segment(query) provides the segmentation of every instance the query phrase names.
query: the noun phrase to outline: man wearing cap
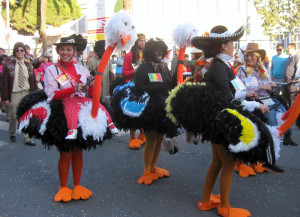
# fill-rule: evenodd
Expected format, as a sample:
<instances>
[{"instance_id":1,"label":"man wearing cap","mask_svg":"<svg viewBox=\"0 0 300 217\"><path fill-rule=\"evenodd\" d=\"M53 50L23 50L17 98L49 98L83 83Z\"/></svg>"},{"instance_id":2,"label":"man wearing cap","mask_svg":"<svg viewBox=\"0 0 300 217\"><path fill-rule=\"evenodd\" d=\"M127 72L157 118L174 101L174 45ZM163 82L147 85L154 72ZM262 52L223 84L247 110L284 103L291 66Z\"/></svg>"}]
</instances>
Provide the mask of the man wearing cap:
<instances>
[{"instance_id":1,"label":"man wearing cap","mask_svg":"<svg viewBox=\"0 0 300 217\"><path fill-rule=\"evenodd\" d=\"M130 52L125 55L122 73L122 78L126 78L126 82L130 81L134 82L134 76L136 71L138 67L142 62L143 58L143 51L145 47L146 41L145 34L141 33L138 33L137 36L138 37ZM144 131L140 129L140 134L136 140L135 136L136 130L131 129L130 132L131 137L129 141L129 147L132 149L139 148L141 144L145 143Z\"/></svg>"}]
</instances>

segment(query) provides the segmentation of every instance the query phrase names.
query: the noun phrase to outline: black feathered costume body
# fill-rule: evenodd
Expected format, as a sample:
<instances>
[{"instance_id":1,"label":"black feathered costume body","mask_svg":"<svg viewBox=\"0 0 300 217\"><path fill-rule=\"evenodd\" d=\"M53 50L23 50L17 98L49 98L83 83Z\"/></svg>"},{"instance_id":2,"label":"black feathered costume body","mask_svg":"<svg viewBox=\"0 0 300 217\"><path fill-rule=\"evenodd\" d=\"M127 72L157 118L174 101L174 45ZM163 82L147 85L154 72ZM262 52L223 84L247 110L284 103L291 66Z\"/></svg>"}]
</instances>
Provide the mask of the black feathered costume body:
<instances>
[{"instance_id":1,"label":"black feathered costume body","mask_svg":"<svg viewBox=\"0 0 300 217\"><path fill-rule=\"evenodd\" d=\"M150 39L146 44L144 51L144 55L145 61L138 68L135 74L135 85L129 82L125 85L120 87L116 87L111 100L111 105L114 112L115 123L118 128L125 130L141 128L144 130L146 140L143 152L144 167L144 173L137 182L140 184L144 184L148 185L160 177L169 176L169 171L156 167L156 162L159 156L164 135L165 134L176 134L176 127L166 116L165 106L166 106L165 100L168 96L168 92L171 88L171 78L168 68L160 61L167 53L167 46L163 41Z\"/></svg>"}]
</instances>

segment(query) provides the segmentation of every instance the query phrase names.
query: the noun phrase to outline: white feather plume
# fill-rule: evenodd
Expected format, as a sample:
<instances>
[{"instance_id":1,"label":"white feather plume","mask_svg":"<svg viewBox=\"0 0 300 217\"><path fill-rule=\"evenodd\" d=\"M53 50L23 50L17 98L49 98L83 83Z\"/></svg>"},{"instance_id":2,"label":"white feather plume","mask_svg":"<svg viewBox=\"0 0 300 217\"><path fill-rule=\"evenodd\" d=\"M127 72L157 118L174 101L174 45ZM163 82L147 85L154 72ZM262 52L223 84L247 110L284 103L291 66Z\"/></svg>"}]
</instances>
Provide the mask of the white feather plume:
<instances>
[{"instance_id":1,"label":"white feather plume","mask_svg":"<svg viewBox=\"0 0 300 217\"><path fill-rule=\"evenodd\" d=\"M173 32L173 40L177 46L182 47L189 47L191 44L191 38L197 36L198 32L198 30L193 26L191 24L185 23L186 24L181 24L176 27Z\"/></svg>"},{"instance_id":2,"label":"white feather plume","mask_svg":"<svg viewBox=\"0 0 300 217\"><path fill-rule=\"evenodd\" d=\"M267 125L267 127L268 127L273 139L274 147L275 156L276 160L278 160L280 156L280 141L279 132L277 128L277 126L271 126Z\"/></svg>"},{"instance_id":3,"label":"white feather plume","mask_svg":"<svg viewBox=\"0 0 300 217\"><path fill-rule=\"evenodd\" d=\"M109 19L107 24L105 26L105 30L106 46L112 46L112 48L116 42L117 44L116 49L118 50L127 49L131 47L133 45L137 38L136 28L135 27L132 23L132 19L131 18L127 13L123 11L120 11L114 15ZM130 35L131 37L127 44L123 47L120 40L122 36L126 35Z\"/></svg>"},{"instance_id":4,"label":"white feather plume","mask_svg":"<svg viewBox=\"0 0 300 217\"><path fill-rule=\"evenodd\" d=\"M92 103L87 103L83 105L82 104L79 114L79 121L78 126L80 126L82 130L82 136L85 140L87 136L92 136L94 140L98 141L103 140L104 135L106 134L107 126L107 117L105 112L100 108L99 108L97 117L93 119L91 115Z\"/></svg>"}]
</instances>

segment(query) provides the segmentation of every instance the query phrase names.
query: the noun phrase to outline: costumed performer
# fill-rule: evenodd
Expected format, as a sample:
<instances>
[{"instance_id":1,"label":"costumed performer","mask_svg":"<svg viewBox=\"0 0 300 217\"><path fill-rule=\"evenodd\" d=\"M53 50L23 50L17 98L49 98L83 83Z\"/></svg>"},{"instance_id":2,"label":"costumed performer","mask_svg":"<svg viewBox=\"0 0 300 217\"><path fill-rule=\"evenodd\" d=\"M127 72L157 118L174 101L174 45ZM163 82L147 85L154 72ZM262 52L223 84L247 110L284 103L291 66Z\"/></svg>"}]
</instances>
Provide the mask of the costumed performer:
<instances>
[{"instance_id":1,"label":"costumed performer","mask_svg":"<svg viewBox=\"0 0 300 217\"><path fill-rule=\"evenodd\" d=\"M137 69L142 62L143 58L143 51L145 47L146 42L146 38L144 33L138 33L137 35L137 39L131 49L130 52L125 55L124 60L122 72L122 77L126 79L126 82L131 82L135 83L134 78L135 73ZM137 139L136 136L136 129L130 129L130 133L129 148L134 149L139 149L141 145L145 143L145 139L144 130L140 128L140 133Z\"/></svg>"},{"instance_id":2,"label":"costumed performer","mask_svg":"<svg viewBox=\"0 0 300 217\"><path fill-rule=\"evenodd\" d=\"M260 100L269 107L270 113L264 116L267 120L267 124L271 126L278 126L282 121L278 123L277 119L284 113L286 112L286 108L283 106L284 100L276 97L277 96L271 97L270 95L274 90L276 84L271 82L270 77L261 61L265 58L266 50L260 49L257 43L248 43L247 47L243 50L245 64L240 67L237 75L246 87L246 89L243 94L245 97L247 92L252 92L254 96ZM247 173L247 170L242 168L249 167L238 161L235 170L238 171L241 177L247 177L250 175L255 175L252 173ZM296 146L297 144L292 140L291 136L292 130L290 129L284 134L283 143L285 145L289 145ZM266 169L259 163L251 165L255 172L259 173L263 173ZM284 170L275 165L270 165L272 170L276 172L284 172Z\"/></svg>"},{"instance_id":3,"label":"costumed performer","mask_svg":"<svg viewBox=\"0 0 300 217\"><path fill-rule=\"evenodd\" d=\"M167 45L162 41L158 39L151 39L146 44L144 51L144 61L138 68L135 74L135 84L131 83L115 88L113 96L111 100L111 105L114 112L114 117L118 128L126 130L134 128L144 128L146 140L143 152L144 168L144 174L138 179L138 183L148 185L160 177L169 176L169 171L155 166L160 153L164 134L173 134L174 129L176 133L177 126L173 124L166 116L165 107L165 100L168 96L168 92L171 88L171 79L168 68L162 61L162 60L167 53Z\"/></svg>"},{"instance_id":4,"label":"costumed performer","mask_svg":"<svg viewBox=\"0 0 300 217\"><path fill-rule=\"evenodd\" d=\"M56 65L48 67L45 74L45 92L48 97L47 100L49 102L53 100L62 100L64 107L64 112L67 124L68 132L65 138L67 140L76 140L77 138L79 113L83 105L84 105L92 100L87 97L84 91L86 81L90 79L90 72L83 66L75 64L72 61L76 48L78 44L73 37L67 37L65 38L61 38L60 43L56 43L56 50L59 55L60 59ZM58 165L60 180L59 192L54 197L54 201L69 201L72 199L87 199L92 195L91 191L81 186L80 185L80 181L83 162L82 148L79 143L76 147L69 147L69 151L61 151ZM100 108L105 114L107 125L112 132L116 129L107 110L100 104ZM67 187L67 181L69 168L72 161L72 166L74 186L73 191ZM88 95L93 95L92 88L89 88ZM90 82L90 86L94 85Z\"/></svg>"},{"instance_id":5,"label":"costumed performer","mask_svg":"<svg viewBox=\"0 0 300 217\"><path fill-rule=\"evenodd\" d=\"M268 112L268 107L255 101L250 102L233 99L236 91L232 83L237 82L231 66L228 62L232 58L234 47L233 42L239 39L244 34L244 28L242 27L232 34L223 26L215 26L211 31L209 35L193 37L191 40L192 45L197 48L203 50L206 58L215 57L208 70L206 79L207 85L203 85L195 83L188 83L178 86L172 90L167 100L167 115L174 123L178 123L184 127L187 132L196 135L200 135L203 141L207 140L212 142L212 161L206 176L202 200L197 203L200 210L206 210L217 208L220 216L239 216L243 217L250 216L250 212L244 209L234 208L230 207L229 201L229 197L232 175L236 159L241 159L247 162L256 162L258 161L271 163L275 162L275 142L279 143L279 140L271 134L271 130L257 117L249 112L259 108L263 113ZM220 196L213 195L212 190L221 169L220 184ZM189 115L185 114L188 107ZM182 104L185 105L183 109Z\"/></svg>"},{"instance_id":6,"label":"costumed performer","mask_svg":"<svg viewBox=\"0 0 300 217\"><path fill-rule=\"evenodd\" d=\"M101 90L101 72L102 74L108 61L101 61L97 71L95 81L93 87L93 78L87 69L83 66L72 63L72 59L75 52L76 44L75 39L71 37L61 38L60 43L56 43L56 49L60 57L59 63L47 68L45 76L45 93L41 91L32 94L22 99L17 113L20 123L19 129L41 139L44 145L50 147L55 145L60 152L60 158L58 164L60 184L58 193L55 195L54 200L67 202L73 199L88 199L93 193L86 188L80 186L80 181L83 161L82 154L82 149L89 150L112 136L111 129L115 128L106 109L101 105L99 105L100 93L93 90ZM132 25L130 17L124 12L119 12L111 18L105 28L105 33L108 44L107 52L103 55L104 59L108 60L114 48L123 49L126 44L131 44L135 39L135 27ZM72 163L74 189L72 190L67 187L67 180L71 161ZM92 104L92 99L86 97L87 95L94 96Z\"/></svg>"}]
</instances>

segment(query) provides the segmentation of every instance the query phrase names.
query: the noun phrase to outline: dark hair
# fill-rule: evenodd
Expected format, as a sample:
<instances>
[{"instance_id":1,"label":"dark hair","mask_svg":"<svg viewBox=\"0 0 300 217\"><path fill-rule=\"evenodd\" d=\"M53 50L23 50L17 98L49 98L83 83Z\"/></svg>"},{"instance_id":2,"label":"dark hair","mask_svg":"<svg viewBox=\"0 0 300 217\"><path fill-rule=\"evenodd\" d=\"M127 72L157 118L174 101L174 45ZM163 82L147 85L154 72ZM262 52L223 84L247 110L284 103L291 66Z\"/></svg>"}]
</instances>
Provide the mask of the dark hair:
<instances>
[{"instance_id":1,"label":"dark hair","mask_svg":"<svg viewBox=\"0 0 300 217\"><path fill-rule=\"evenodd\" d=\"M138 49L138 40L136 40L130 51L132 51L132 63L135 64L136 64L137 60L136 57Z\"/></svg>"},{"instance_id":2,"label":"dark hair","mask_svg":"<svg viewBox=\"0 0 300 217\"><path fill-rule=\"evenodd\" d=\"M94 51L99 58L102 58L103 53L104 55L105 47L105 40L100 40L95 43Z\"/></svg>"},{"instance_id":3,"label":"dark hair","mask_svg":"<svg viewBox=\"0 0 300 217\"><path fill-rule=\"evenodd\" d=\"M289 43L288 46L292 46L295 50L296 48L296 44L294 43Z\"/></svg>"},{"instance_id":4,"label":"dark hair","mask_svg":"<svg viewBox=\"0 0 300 217\"><path fill-rule=\"evenodd\" d=\"M125 56L126 55L126 51L125 50L121 50L121 54L122 52Z\"/></svg>"},{"instance_id":5,"label":"dark hair","mask_svg":"<svg viewBox=\"0 0 300 217\"><path fill-rule=\"evenodd\" d=\"M283 44L278 44L277 43L276 48L281 47L283 48L284 47Z\"/></svg>"},{"instance_id":6,"label":"dark hair","mask_svg":"<svg viewBox=\"0 0 300 217\"><path fill-rule=\"evenodd\" d=\"M203 46L203 49L202 49L204 53L205 58L209 58L214 57L218 54L221 53L222 49L222 44L226 44L230 41L226 41L224 42L220 42L216 43Z\"/></svg>"},{"instance_id":7,"label":"dark hair","mask_svg":"<svg viewBox=\"0 0 300 217\"><path fill-rule=\"evenodd\" d=\"M15 43L13 50L13 56L17 57L16 56L16 52L19 47L22 47L24 50L24 55L26 52L26 45L25 47L24 43L20 42L16 42L18 43Z\"/></svg>"},{"instance_id":8,"label":"dark hair","mask_svg":"<svg viewBox=\"0 0 300 217\"><path fill-rule=\"evenodd\" d=\"M0 47L0 51L1 50L5 52L4 48Z\"/></svg>"},{"instance_id":9,"label":"dark hair","mask_svg":"<svg viewBox=\"0 0 300 217\"><path fill-rule=\"evenodd\" d=\"M29 48L30 50L30 46L26 44L25 47L25 48Z\"/></svg>"},{"instance_id":10,"label":"dark hair","mask_svg":"<svg viewBox=\"0 0 300 217\"><path fill-rule=\"evenodd\" d=\"M185 54L184 57L189 57L189 55L187 54Z\"/></svg>"},{"instance_id":11,"label":"dark hair","mask_svg":"<svg viewBox=\"0 0 300 217\"><path fill-rule=\"evenodd\" d=\"M5 58L6 60L8 56L4 54L5 55L0 56L0 64L2 64L2 62Z\"/></svg>"},{"instance_id":12,"label":"dark hair","mask_svg":"<svg viewBox=\"0 0 300 217\"><path fill-rule=\"evenodd\" d=\"M158 40L150 39L146 44L143 52L144 58L145 61L150 62L155 61L155 51L161 51L164 59L168 52L168 48L164 41L160 40Z\"/></svg>"},{"instance_id":13,"label":"dark hair","mask_svg":"<svg viewBox=\"0 0 300 217\"><path fill-rule=\"evenodd\" d=\"M77 52L78 51L84 51L86 49L87 43L87 39L83 38L84 37L80 34L77 35L75 34L74 34L69 37L73 37L75 41L76 42L80 42L80 44L76 45Z\"/></svg>"}]
</instances>

